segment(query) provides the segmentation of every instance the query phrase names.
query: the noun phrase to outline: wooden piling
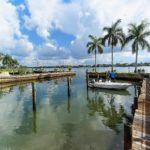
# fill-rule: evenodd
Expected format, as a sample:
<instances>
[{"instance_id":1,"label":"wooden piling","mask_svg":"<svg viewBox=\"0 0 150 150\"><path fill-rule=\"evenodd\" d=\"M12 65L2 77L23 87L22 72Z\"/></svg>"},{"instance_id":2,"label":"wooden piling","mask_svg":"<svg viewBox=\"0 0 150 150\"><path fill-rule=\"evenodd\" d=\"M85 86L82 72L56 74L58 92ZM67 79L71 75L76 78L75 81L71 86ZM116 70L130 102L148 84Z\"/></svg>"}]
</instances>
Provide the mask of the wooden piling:
<instances>
[{"instance_id":1,"label":"wooden piling","mask_svg":"<svg viewBox=\"0 0 150 150\"><path fill-rule=\"evenodd\" d=\"M70 77L67 78L68 88L68 96L70 96Z\"/></svg>"},{"instance_id":2,"label":"wooden piling","mask_svg":"<svg viewBox=\"0 0 150 150\"><path fill-rule=\"evenodd\" d=\"M134 105L135 109L138 109L138 97L136 95L134 98Z\"/></svg>"},{"instance_id":3,"label":"wooden piling","mask_svg":"<svg viewBox=\"0 0 150 150\"><path fill-rule=\"evenodd\" d=\"M88 89L88 81L89 83L88 79L89 81L88 69L86 71L86 79L87 91Z\"/></svg>"},{"instance_id":4,"label":"wooden piling","mask_svg":"<svg viewBox=\"0 0 150 150\"><path fill-rule=\"evenodd\" d=\"M124 125L124 150L130 150L132 147L132 136L131 127L129 125L125 124Z\"/></svg>"},{"instance_id":5,"label":"wooden piling","mask_svg":"<svg viewBox=\"0 0 150 150\"><path fill-rule=\"evenodd\" d=\"M36 91L35 82L32 82L32 97L33 107L33 111L36 111Z\"/></svg>"},{"instance_id":6,"label":"wooden piling","mask_svg":"<svg viewBox=\"0 0 150 150\"><path fill-rule=\"evenodd\" d=\"M135 112L135 108L133 103L131 107L132 114L134 117Z\"/></svg>"},{"instance_id":7,"label":"wooden piling","mask_svg":"<svg viewBox=\"0 0 150 150\"><path fill-rule=\"evenodd\" d=\"M141 86L138 86L137 90L138 88L138 97L141 93Z\"/></svg>"}]
</instances>

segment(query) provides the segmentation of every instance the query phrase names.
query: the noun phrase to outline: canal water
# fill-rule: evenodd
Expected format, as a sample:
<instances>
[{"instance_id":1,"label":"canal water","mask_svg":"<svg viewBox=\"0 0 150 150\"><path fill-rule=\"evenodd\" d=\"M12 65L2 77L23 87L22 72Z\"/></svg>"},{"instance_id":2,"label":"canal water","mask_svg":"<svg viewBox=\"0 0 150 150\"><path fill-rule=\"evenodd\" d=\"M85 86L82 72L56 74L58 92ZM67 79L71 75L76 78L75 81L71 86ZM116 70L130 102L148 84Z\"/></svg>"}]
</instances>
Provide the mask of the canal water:
<instances>
[{"instance_id":1,"label":"canal water","mask_svg":"<svg viewBox=\"0 0 150 150\"><path fill-rule=\"evenodd\" d=\"M0 150L124 150L126 144L126 132L124 124L125 124L127 120L125 116L132 116L131 110L131 106L133 103L133 99L135 95L135 91L134 86L129 87L128 89L123 91L97 90L87 89L86 84L85 73L86 69L76 69L76 76L71 79L71 95L68 97L67 79L65 78L54 80L49 80L37 82L35 83L36 101L36 111L33 111L32 99L32 83L26 83L5 88L0 90Z\"/></svg>"}]
</instances>

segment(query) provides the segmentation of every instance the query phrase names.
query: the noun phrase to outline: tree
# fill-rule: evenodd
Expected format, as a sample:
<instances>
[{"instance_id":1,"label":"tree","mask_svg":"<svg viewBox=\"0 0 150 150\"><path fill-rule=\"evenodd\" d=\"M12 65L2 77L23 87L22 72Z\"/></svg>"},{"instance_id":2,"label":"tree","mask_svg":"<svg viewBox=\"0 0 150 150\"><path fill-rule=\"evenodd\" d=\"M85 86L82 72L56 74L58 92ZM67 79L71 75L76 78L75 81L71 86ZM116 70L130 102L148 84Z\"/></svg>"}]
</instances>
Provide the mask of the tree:
<instances>
[{"instance_id":1,"label":"tree","mask_svg":"<svg viewBox=\"0 0 150 150\"><path fill-rule=\"evenodd\" d=\"M3 53L0 53L0 60L1 62L4 56Z\"/></svg>"},{"instance_id":2,"label":"tree","mask_svg":"<svg viewBox=\"0 0 150 150\"><path fill-rule=\"evenodd\" d=\"M149 24L144 21L142 21L139 25L135 24L131 23L133 24L129 24L128 35L126 39L124 44L122 45L122 49L123 49L125 45L131 42L132 44L132 53L135 54L136 54L135 65L135 72L137 72L137 68L138 56L138 52L140 48L143 50L146 48L147 48L149 52L150 50L150 45L146 38L149 36L150 36L150 31L146 30L146 29Z\"/></svg>"},{"instance_id":3,"label":"tree","mask_svg":"<svg viewBox=\"0 0 150 150\"><path fill-rule=\"evenodd\" d=\"M89 36L90 40L87 44L88 52L89 54L94 52L95 54L95 73L96 71L96 56L97 52L101 54L103 53L103 49L102 38L97 38L96 36L90 35Z\"/></svg>"},{"instance_id":4,"label":"tree","mask_svg":"<svg viewBox=\"0 0 150 150\"><path fill-rule=\"evenodd\" d=\"M113 71L113 55L114 47L118 45L116 44L120 43L122 46L125 40L125 36L123 32L122 28L119 27L119 25L121 21L119 18L111 27L105 27L104 26L103 31L106 31L106 34L103 39L103 41L104 45L107 41L108 46L111 46L111 57L112 61L111 66L112 64L111 71Z\"/></svg>"},{"instance_id":5,"label":"tree","mask_svg":"<svg viewBox=\"0 0 150 150\"><path fill-rule=\"evenodd\" d=\"M3 53L0 53L0 65L1 67L1 63L2 61L4 56Z\"/></svg>"},{"instance_id":6,"label":"tree","mask_svg":"<svg viewBox=\"0 0 150 150\"><path fill-rule=\"evenodd\" d=\"M11 56L7 54L8 55L5 55L2 61L2 64L6 67L10 68L15 67L20 64L18 62L17 60L12 58Z\"/></svg>"},{"instance_id":7,"label":"tree","mask_svg":"<svg viewBox=\"0 0 150 150\"><path fill-rule=\"evenodd\" d=\"M19 61L18 63L17 59L12 59L12 64L11 62L12 67L17 67L19 65Z\"/></svg>"}]
</instances>

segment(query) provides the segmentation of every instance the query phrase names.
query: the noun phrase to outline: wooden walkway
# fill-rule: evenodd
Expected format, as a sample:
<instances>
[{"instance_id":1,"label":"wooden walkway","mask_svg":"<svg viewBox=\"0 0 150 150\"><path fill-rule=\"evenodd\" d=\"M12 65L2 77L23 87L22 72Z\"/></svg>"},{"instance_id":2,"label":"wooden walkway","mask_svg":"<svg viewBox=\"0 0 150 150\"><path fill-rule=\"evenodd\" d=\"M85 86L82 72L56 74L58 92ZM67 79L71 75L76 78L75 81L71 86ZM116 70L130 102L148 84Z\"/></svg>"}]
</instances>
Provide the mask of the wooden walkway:
<instances>
[{"instance_id":1,"label":"wooden walkway","mask_svg":"<svg viewBox=\"0 0 150 150\"><path fill-rule=\"evenodd\" d=\"M0 84L15 82L24 81L36 80L41 79L48 79L62 77L74 76L76 73L74 72L55 72L53 73L38 73L34 74L20 75L12 75L5 77L0 77Z\"/></svg>"},{"instance_id":2,"label":"wooden walkway","mask_svg":"<svg viewBox=\"0 0 150 150\"><path fill-rule=\"evenodd\" d=\"M132 128L132 150L150 150L150 79L147 79L143 81L140 94L138 98L138 100L137 109L135 111L133 123Z\"/></svg>"}]
</instances>

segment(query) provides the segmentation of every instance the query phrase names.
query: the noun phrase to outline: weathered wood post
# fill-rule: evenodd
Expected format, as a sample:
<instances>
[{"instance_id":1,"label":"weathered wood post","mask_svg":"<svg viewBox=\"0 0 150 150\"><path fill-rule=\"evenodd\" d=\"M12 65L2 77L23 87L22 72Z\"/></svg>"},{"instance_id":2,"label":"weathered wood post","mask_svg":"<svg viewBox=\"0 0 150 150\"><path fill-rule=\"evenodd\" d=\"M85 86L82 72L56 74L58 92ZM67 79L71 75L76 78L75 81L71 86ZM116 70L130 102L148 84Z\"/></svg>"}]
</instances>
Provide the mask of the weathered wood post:
<instances>
[{"instance_id":1,"label":"weathered wood post","mask_svg":"<svg viewBox=\"0 0 150 150\"><path fill-rule=\"evenodd\" d=\"M132 145L132 135L131 126L130 126L126 124L124 124L124 150L128 150L131 149Z\"/></svg>"},{"instance_id":2,"label":"weathered wood post","mask_svg":"<svg viewBox=\"0 0 150 150\"><path fill-rule=\"evenodd\" d=\"M87 91L88 89L88 84L89 80L88 82L89 78L88 69L86 71L86 79Z\"/></svg>"},{"instance_id":3,"label":"weathered wood post","mask_svg":"<svg viewBox=\"0 0 150 150\"><path fill-rule=\"evenodd\" d=\"M136 95L134 98L134 108L137 109L138 109L138 97Z\"/></svg>"},{"instance_id":4,"label":"weathered wood post","mask_svg":"<svg viewBox=\"0 0 150 150\"><path fill-rule=\"evenodd\" d=\"M68 88L68 96L70 96L70 77L67 78Z\"/></svg>"},{"instance_id":5,"label":"weathered wood post","mask_svg":"<svg viewBox=\"0 0 150 150\"><path fill-rule=\"evenodd\" d=\"M135 108L134 104L131 105L132 114L134 117L135 112Z\"/></svg>"},{"instance_id":6,"label":"weathered wood post","mask_svg":"<svg viewBox=\"0 0 150 150\"><path fill-rule=\"evenodd\" d=\"M138 97L141 93L141 86L138 86Z\"/></svg>"},{"instance_id":7,"label":"weathered wood post","mask_svg":"<svg viewBox=\"0 0 150 150\"><path fill-rule=\"evenodd\" d=\"M32 82L32 97L33 107L33 111L36 111L36 91L35 82Z\"/></svg>"}]
</instances>

